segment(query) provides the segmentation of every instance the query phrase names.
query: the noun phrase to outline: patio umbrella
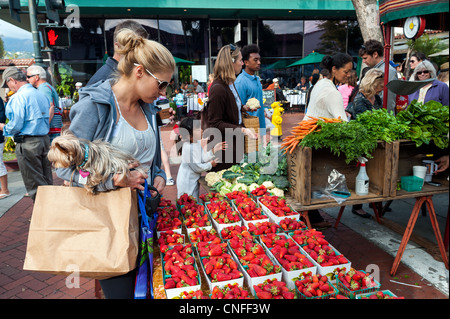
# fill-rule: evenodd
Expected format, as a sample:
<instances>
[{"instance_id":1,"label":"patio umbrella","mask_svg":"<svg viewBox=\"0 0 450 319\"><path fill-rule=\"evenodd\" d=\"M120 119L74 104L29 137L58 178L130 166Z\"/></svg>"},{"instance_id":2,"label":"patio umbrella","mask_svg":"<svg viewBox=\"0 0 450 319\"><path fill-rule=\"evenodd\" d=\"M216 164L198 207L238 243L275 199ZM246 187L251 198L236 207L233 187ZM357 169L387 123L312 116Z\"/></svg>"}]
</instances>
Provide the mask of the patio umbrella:
<instances>
[{"instance_id":1,"label":"patio umbrella","mask_svg":"<svg viewBox=\"0 0 450 319\"><path fill-rule=\"evenodd\" d=\"M447 48L443 50L436 53L430 54L429 57L442 56L448 56L449 54L449 48Z\"/></svg>"},{"instance_id":2,"label":"patio umbrella","mask_svg":"<svg viewBox=\"0 0 450 319\"><path fill-rule=\"evenodd\" d=\"M291 59L282 59L275 62L276 63L271 64L264 68L265 70L276 69L286 68L294 61Z\"/></svg>"},{"instance_id":3,"label":"patio umbrella","mask_svg":"<svg viewBox=\"0 0 450 319\"><path fill-rule=\"evenodd\" d=\"M316 52L312 52L304 58L289 65L288 67L291 67L299 65L311 64L315 64L320 63L325 55Z\"/></svg>"},{"instance_id":4,"label":"patio umbrella","mask_svg":"<svg viewBox=\"0 0 450 319\"><path fill-rule=\"evenodd\" d=\"M174 58L174 59L177 65L180 64L194 64L195 62L190 61L175 57Z\"/></svg>"}]
</instances>

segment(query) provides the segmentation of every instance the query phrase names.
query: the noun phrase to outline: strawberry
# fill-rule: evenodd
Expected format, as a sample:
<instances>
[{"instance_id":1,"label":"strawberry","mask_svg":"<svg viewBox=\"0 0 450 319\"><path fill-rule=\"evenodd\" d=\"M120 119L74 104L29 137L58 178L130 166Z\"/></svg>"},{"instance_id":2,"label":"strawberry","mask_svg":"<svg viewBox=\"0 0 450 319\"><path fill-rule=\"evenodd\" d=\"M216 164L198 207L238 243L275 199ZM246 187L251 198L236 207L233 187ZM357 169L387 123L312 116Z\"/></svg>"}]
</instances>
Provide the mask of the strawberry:
<instances>
[{"instance_id":1,"label":"strawberry","mask_svg":"<svg viewBox=\"0 0 450 319\"><path fill-rule=\"evenodd\" d=\"M260 291L262 292L257 292L256 294L259 299L272 299L272 294L270 292Z\"/></svg>"}]
</instances>

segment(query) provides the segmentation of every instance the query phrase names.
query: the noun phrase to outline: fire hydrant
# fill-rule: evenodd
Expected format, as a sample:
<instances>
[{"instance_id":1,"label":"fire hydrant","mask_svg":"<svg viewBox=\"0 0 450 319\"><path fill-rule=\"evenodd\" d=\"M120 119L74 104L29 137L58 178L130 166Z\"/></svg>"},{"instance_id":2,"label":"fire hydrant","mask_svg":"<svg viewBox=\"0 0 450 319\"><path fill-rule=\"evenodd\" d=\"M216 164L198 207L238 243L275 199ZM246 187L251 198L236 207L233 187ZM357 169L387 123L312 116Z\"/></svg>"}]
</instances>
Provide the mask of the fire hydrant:
<instances>
[{"instance_id":1,"label":"fire hydrant","mask_svg":"<svg viewBox=\"0 0 450 319\"><path fill-rule=\"evenodd\" d=\"M273 109L272 122L272 123L275 127L270 131L271 136L278 137L282 136L282 125L281 125L283 120L282 117L284 110L282 106L281 102L275 102L271 104L271 108Z\"/></svg>"}]
</instances>

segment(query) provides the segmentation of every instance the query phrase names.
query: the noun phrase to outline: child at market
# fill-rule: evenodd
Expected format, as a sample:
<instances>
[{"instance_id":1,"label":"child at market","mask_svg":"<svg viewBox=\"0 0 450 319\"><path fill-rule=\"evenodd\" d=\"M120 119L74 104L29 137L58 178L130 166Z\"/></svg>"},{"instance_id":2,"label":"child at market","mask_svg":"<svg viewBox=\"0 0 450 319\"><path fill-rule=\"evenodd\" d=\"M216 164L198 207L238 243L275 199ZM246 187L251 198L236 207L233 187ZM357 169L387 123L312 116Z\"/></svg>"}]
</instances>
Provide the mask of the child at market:
<instances>
[{"instance_id":1,"label":"child at market","mask_svg":"<svg viewBox=\"0 0 450 319\"><path fill-rule=\"evenodd\" d=\"M178 198L185 193L193 196L199 201L199 180L202 173L210 170L217 165L214 154L227 148L226 142L217 143L210 151L205 152L202 145L202 141L199 137L201 136L200 121L188 116L180 122L179 131L183 145L181 149L181 162L177 176L177 196Z\"/></svg>"}]
</instances>

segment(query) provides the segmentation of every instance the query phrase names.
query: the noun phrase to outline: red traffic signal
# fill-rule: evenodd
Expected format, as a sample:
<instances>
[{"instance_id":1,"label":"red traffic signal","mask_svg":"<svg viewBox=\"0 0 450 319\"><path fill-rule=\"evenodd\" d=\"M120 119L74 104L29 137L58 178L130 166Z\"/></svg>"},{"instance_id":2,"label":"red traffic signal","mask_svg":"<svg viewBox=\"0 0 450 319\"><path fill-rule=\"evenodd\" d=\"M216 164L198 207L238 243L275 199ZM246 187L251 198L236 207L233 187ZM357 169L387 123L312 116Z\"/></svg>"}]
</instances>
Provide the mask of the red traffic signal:
<instances>
[{"instance_id":1,"label":"red traffic signal","mask_svg":"<svg viewBox=\"0 0 450 319\"><path fill-rule=\"evenodd\" d=\"M65 48L70 47L71 44L70 29L64 26L57 26L55 27L46 27L44 28L45 34L46 46L50 48Z\"/></svg>"}]
</instances>

